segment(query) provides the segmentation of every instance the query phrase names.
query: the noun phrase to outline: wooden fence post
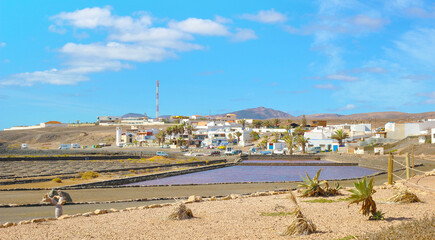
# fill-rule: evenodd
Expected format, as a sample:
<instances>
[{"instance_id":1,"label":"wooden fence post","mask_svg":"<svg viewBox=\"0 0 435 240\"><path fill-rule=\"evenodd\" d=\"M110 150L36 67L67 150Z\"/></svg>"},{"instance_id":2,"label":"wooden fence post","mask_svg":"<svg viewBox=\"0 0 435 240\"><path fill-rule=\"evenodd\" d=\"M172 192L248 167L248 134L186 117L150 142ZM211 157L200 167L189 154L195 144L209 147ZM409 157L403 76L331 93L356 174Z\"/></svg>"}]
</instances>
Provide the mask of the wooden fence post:
<instances>
[{"instance_id":1,"label":"wooden fence post","mask_svg":"<svg viewBox=\"0 0 435 240\"><path fill-rule=\"evenodd\" d=\"M412 175L410 176L414 177L415 175L414 169L415 167L415 160L414 149L414 145L412 145L412 157L411 155L412 159Z\"/></svg>"},{"instance_id":2,"label":"wooden fence post","mask_svg":"<svg viewBox=\"0 0 435 240\"><path fill-rule=\"evenodd\" d=\"M391 185L392 185L393 181L393 157L392 153L389 154L388 169L388 184Z\"/></svg>"},{"instance_id":3,"label":"wooden fence post","mask_svg":"<svg viewBox=\"0 0 435 240\"><path fill-rule=\"evenodd\" d=\"M410 156L410 153L407 153L405 160L406 168L406 178L409 179L410 177L410 164L409 160Z\"/></svg>"}]
</instances>

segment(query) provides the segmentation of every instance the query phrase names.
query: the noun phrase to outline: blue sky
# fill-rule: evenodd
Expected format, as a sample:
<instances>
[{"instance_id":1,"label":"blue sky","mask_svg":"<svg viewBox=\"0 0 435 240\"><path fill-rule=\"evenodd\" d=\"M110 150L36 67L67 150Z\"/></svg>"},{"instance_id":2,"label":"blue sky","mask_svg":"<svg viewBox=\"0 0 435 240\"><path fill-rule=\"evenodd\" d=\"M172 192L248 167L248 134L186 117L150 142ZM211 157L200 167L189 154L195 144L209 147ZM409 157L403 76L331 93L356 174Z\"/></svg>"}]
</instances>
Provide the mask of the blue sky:
<instances>
[{"instance_id":1,"label":"blue sky","mask_svg":"<svg viewBox=\"0 0 435 240\"><path fill-rule=\"evenodd\" d=\"M303 0L273 1L26 1L0 1L0 129L18 125L29 125L52 120L65 122L82 121L95 121L98 115L121 115L129 112L146 113L151 117L155 117L155 81L160 80L160 114L183 115L199 114L204 115L222 113L261 106L277 109L295 115L321 113L347 114L380 111L426 112L435 110L435 5L432 1L404 0L372 1L307 1Z\"/></svg>"}]
</instances>

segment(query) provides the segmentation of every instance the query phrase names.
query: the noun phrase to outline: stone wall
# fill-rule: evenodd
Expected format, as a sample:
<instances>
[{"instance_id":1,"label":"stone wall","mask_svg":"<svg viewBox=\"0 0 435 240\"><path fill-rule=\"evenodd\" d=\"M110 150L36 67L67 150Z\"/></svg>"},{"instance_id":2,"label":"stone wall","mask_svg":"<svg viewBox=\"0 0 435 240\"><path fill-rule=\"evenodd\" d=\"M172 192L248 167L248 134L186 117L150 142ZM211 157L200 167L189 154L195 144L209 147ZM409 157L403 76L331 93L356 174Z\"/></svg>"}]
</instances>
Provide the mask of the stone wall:
<instances>
[{"instance_id":1,"label":"stone wall","mask_svg":"<svg viewBox=\"0 0 435 240\"><path fill-rule=\"evenodd\" d=\"M232 163L225 163L227 164L210 165L194 168L163 173L159 173L143 176L134 177L118 179L96 182L81 184L71 186L63 187L58 188L60 189L70 189L85 188L102 187L106 187L117 186L132 183L162 178L197 172L209 170L226 167L233 166L236 164Z\"/></svg>"}]
</instances>

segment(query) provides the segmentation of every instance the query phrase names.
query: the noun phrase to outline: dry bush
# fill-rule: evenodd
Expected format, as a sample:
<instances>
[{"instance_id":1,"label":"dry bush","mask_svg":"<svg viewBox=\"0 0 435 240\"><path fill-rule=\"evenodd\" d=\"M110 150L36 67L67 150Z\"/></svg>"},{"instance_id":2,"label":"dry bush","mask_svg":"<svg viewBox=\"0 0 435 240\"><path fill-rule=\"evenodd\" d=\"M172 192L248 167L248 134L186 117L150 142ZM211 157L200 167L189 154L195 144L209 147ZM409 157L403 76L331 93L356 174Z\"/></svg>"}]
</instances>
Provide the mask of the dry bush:
<instances>
[{"instance_id":1,"label":"dry bush","mask_svg":"<svg viewBox=\"0 0 435 240\"><path fill-rule=\"evenodd\" d=\"M192 213L191 209L187 208L185 204L181 203L178 203L176 207L172 213L167 217L170 219L175 220L179 220L188 219L193 217L193 213Z\"/></svg>"},{"instance_id":2,"label":"dry bush","mask_svg":"<svg viewBox=\"0 0 435 240\"><path fill-rule=\"evenodd\" d=\"M400 224L401 225L392 226L388 228L383 228L380 232L366 234L356 239L376 240L393 239L406 239L421 240L434 239L435 225L435 216L429 217L425 216L425 217L419 220L407 222Z\"/></svg>"},{"instance_id":3,"label":"dry bush","mask_svg":"<svg viewBox=\"0 0 435 240\"><path fill-rule=\"evenodd\" d=\"M292 222L282 234L283 235L307 235L316 232L316 227L312 222L312 221L306 218L302 213L300 207L297 202L295 197L291 191L290 194L290 200L294 203L295 207L295 208L292 213L293 215Z\"/></svg>"},{"instance_id":4,"label":"dry bush","mask_svg":"<svg viewBox=\"0 0 435 240\"><path fill-rule=\"evenodd\" d=\"M411 192L410 192L406 189L399 189L396 193L396 194L387 200L396 203L408 203L421 202L421 201L417 196L417 195Z\"/></svg>"},{"instance_id":5,"label":"dry bush","mask_svg":"<svg viewBox=\"0 0 435 240\"><path fill-rule=\"evenodd\" d=\"M79 175L80 175L82 179L91 179L99 177L101 175L97 172L91 171L87 171L84 173L79 173Z\"/></svg>"},{"instance_id":6,"label":"dry bush","mask_svg":"<svg viewBox=\"0 0 435 240\"><path fill-rule=\"evenodd\" d=\"M52 180L52 181L58 183L62 183L62 180L59 178L55 178L53 179Z\"/></svg>"}]
</instances>

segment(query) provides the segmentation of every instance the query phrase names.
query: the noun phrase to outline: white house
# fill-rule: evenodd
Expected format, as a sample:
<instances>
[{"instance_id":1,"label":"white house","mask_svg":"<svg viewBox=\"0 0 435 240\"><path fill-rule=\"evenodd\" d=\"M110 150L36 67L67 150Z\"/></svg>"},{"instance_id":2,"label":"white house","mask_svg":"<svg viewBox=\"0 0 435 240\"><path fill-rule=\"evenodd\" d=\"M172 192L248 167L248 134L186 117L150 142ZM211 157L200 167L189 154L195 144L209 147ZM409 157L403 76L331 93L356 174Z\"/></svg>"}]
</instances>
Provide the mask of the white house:
<instances>
[{"instance_id":1,"label":"white house","mask_svg":"<svg viewBox=\"0 0 435 240\"><path fill-rule=\"evenodd\" d=\"M387 138L395 139L398 140L403 139L409 136L413 136L428 135L430 134L431 128L435 128L435 121L431 120L428 121L412 123L394 123L390 122L385 125L385 129L387 133ZM388 126L388 132L387 129L387 124Z\"/></svg>"}]
</instances>

